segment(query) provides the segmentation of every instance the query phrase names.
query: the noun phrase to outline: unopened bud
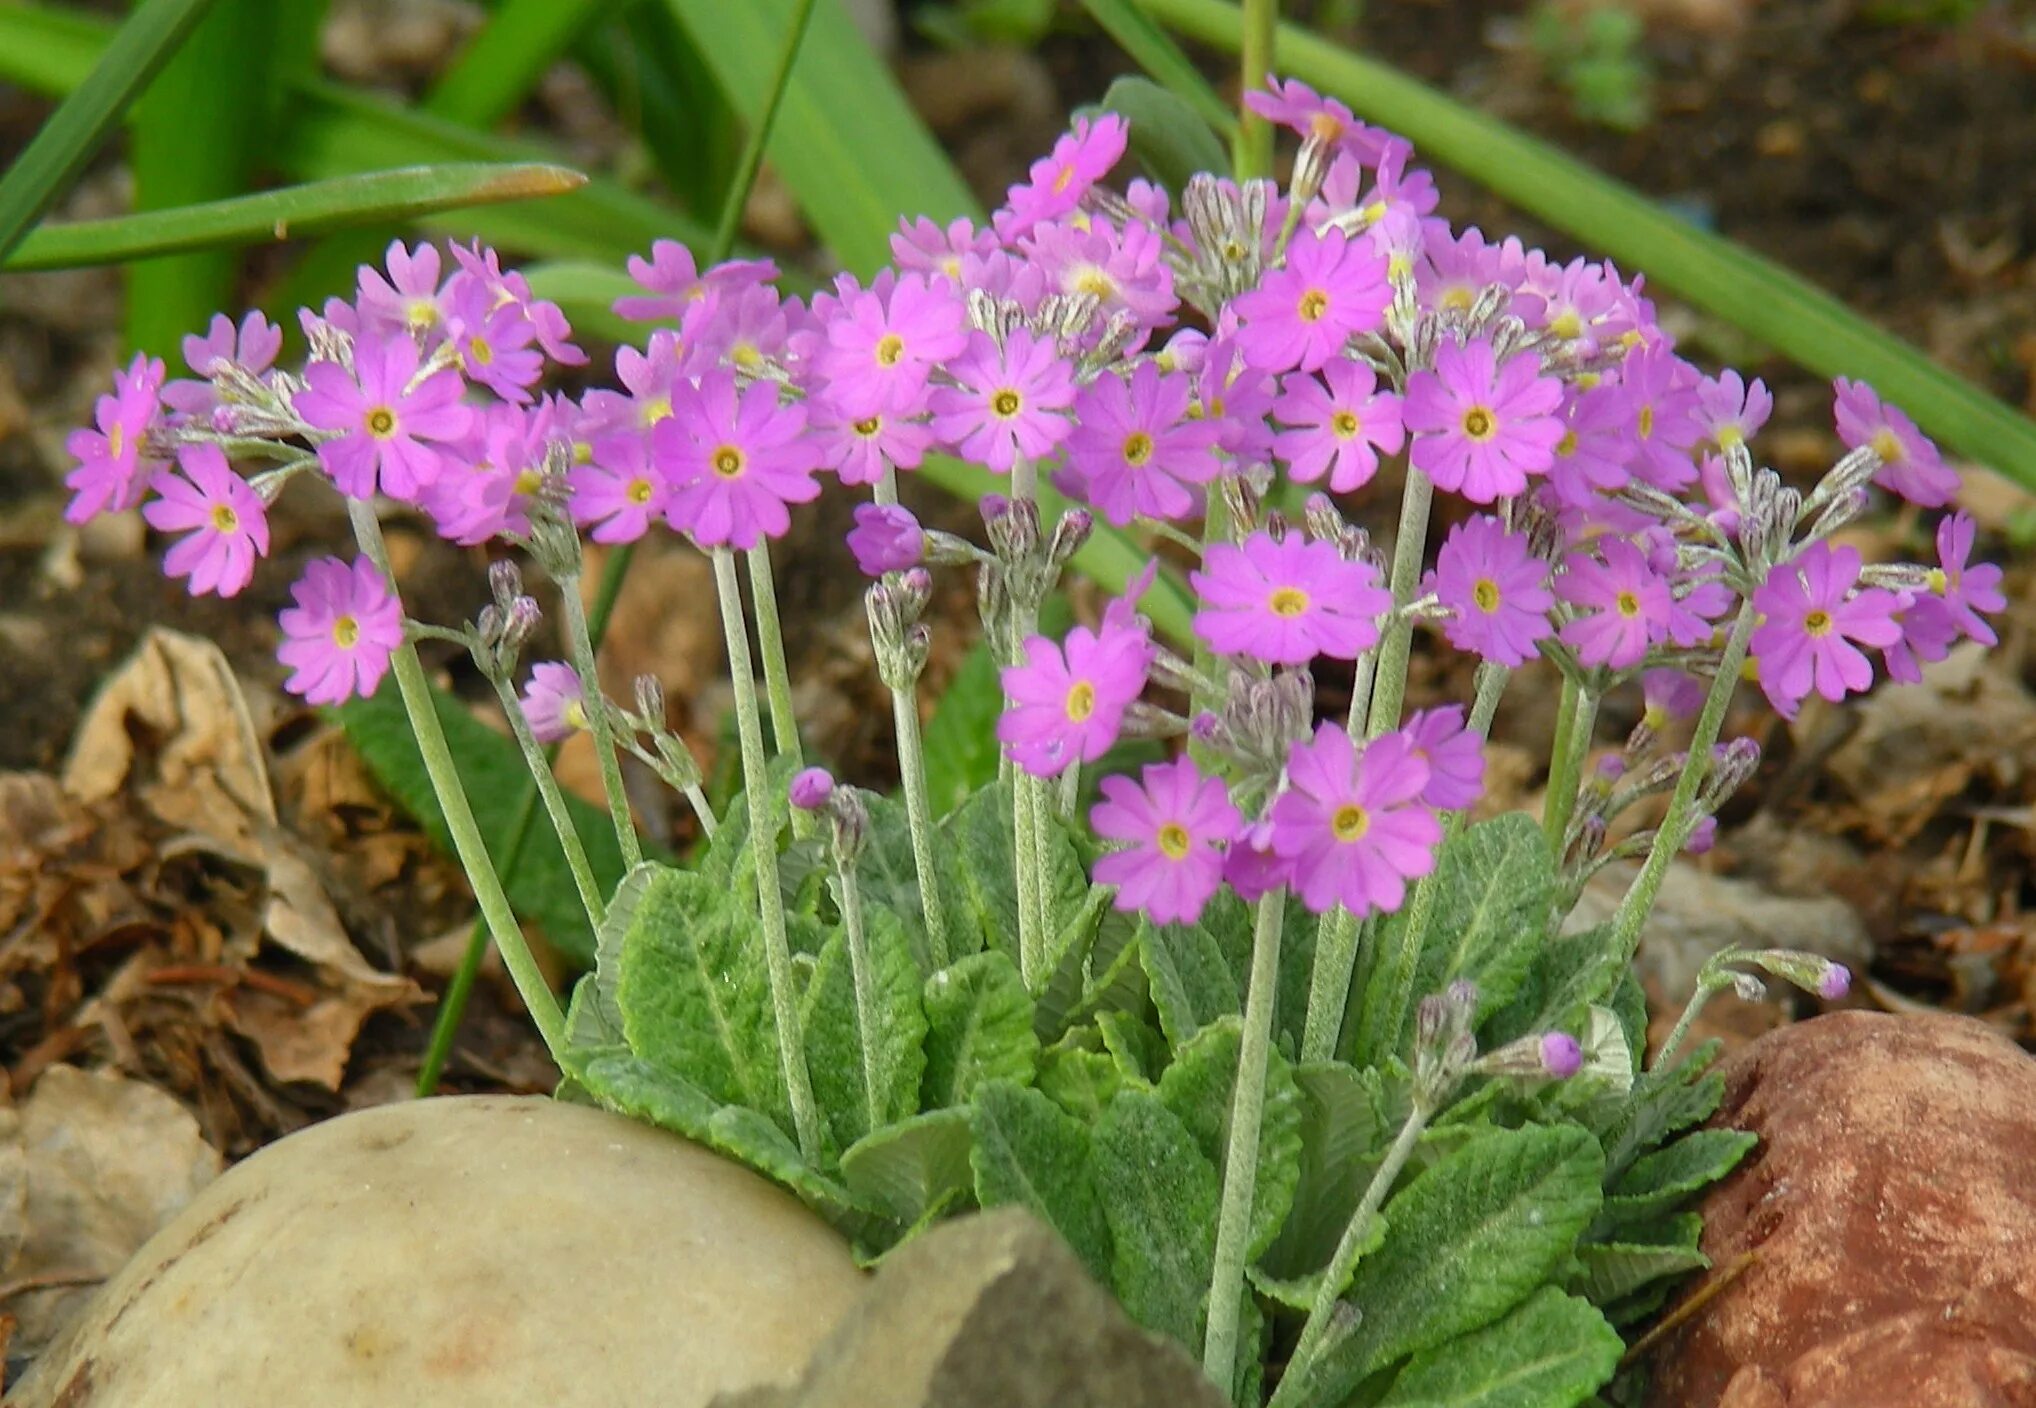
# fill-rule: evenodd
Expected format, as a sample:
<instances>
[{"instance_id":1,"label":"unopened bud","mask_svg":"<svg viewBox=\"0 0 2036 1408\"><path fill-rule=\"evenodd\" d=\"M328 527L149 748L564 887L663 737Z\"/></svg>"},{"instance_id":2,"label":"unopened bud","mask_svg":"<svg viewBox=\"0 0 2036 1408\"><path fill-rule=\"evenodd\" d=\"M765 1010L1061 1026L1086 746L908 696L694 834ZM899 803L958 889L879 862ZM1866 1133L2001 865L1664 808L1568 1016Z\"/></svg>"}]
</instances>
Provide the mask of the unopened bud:
<instances>
[{"instance_id":1,"label":"unopened bud","mask_svg":"<svg viewBox=\"0 0 2036 1408\"><path fill-rule=\"evenodd\" d=\"M788 795L791 806L804 811L814 812L826 807L835 790L833 776L824 768L812 767L803 770L794 776L788 788Z\"/></svg>"}]
</instances>

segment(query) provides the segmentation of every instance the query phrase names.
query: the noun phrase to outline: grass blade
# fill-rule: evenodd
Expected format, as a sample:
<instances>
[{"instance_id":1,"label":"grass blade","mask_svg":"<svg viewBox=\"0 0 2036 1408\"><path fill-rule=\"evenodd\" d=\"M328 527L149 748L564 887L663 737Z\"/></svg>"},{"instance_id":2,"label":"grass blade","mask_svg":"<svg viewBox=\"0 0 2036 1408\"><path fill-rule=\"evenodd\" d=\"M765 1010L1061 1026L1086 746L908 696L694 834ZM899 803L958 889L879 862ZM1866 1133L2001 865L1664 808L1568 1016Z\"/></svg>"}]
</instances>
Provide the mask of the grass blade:
<instances>
[{"instance_id":1,"label":"grass blade","mask_svg":"<svg viewBox=\"0 0 2036 1408\"><path fill-rule=\"evenodd\" d=\"M1132 0L1081 0L1091 17L1147 75L1190 105L1226 142L1235 136L1239 118L1168 33Z\"/></svg>"},{"instance_id":2,"label":"grass blade","mask_svg":"<svg viewBox=\"0 0 2036 1408\"><path fill-rule=\"evenodd\" d=\"M115 33L93 69L66 98L0 180L0 257L11 251L71 184L136 98L203 17L214 0L146 0Z\"/></svg>"},{"instance_id":3,"label":"grass blade","mask_svg":"<svg viewBox=\"0 0 2036 1408\"><path fill-rule=\"evenodd\" d=\"M889 236L901 215L925 214L941 220L982 213L968 189L838 0L819 0L766 151L769 162L795 194L818 235L849 269L865 276L890 260ZM663 0L738 112L754 115L765 105L781 42L799 0L755 0L735 5L723 0Z\"/></svg>"},{"instance_id":4,"label":"grass blade","mask_svg":"<svg viewBox=\"0 0 2036 1408\"><path fill-rule=\"evenodd\" d=\"M1868 322L1807 281L1721 237L1699 230L1631 189L1533 137L1457 103L1385 64L1351 53L1289 24L1277 32L1276 68L1347 102L1355 112L1408 136L1426 156L1453 168L1536 216L1586 241L1622 265L1733 324L1819 375L1863 378L1912 416L1926 432L1960 455L1989 465L2026 486L2036 487L2036 423L1932 361L1916 349ZM1226 0L1137 0L1149 13L1193 39L1227 50L1237 47L1241 11Z\"/></svg>"},{"instance_id":5,"label":"grass blade","mask_svg":"<svg viewBox=\"0 0 2036 1408\"><path fill-rule=\"evenodd\" d=\"M492 127L515 110L580 33L604 9L601 0L506 0L462 49L433 86L422 106L432 114L481 128Z\"/></svg>"},{"instance_id":6,"label":"grass blade","mask_svg":"<svg viewBox=\"0 0 2036 1408\"><path fill-rule=\"evenodd\" d=\"M576 172L555 166L465 163L345 177L228 199L116 218L42 226L0 266L13 272L116 263L174 251L215 250L302 237L348 226L395 221L482 204L554 196L583 187L587 178ZM179 329L185 332L203 322L202 316Z\"/></svg>"},{"instance_id":7,"label":"grass blade","mask_svg":"<svg viewBox=\"0 0 2036 1408\"><path fill-rule=\"evenodd\" d=\"M733 180L743 131L705 66L663 7L641 3L630 6L612 23L588 34L578 48L578 57L628 127L636 134L668 184L689 211L706 212L720 208Z\"/></svg>"}]
</instances>

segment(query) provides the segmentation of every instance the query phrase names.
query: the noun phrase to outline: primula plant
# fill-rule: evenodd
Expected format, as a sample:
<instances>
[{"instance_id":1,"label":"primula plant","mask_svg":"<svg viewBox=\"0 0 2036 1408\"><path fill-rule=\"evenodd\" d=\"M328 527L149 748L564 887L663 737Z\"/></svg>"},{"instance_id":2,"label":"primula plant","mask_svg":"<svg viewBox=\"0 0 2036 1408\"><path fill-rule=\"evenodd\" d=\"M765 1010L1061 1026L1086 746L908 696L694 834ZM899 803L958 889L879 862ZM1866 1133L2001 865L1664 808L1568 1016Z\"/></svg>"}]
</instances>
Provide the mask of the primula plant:
<instances>
[{"instance_id":1,"label":"primula plant","mask_svg":"<svg viewBox=\"0 0 2036 1408\"><path fill-rule=\"evenodd\" d=\"M194 592L239 592L268 546L263 510L294 480L321 481L346 499L360 555L311 563L281 619L288 689L321 704L372 692L392 670L480 905L571 1094L695 1138L783 1183L876 1259L942 1216L1016 1202L1049 1221L1138 1321L1182 1344L1240 1405L1584 1401L1614 1375L1623 1340L1703 1258L1690 1198L1743 1157L1751 1136L1697 1127L1721 1098L1710 1046L1683 1051L1688 1016L1651 1067L1632 958L1669 865L1705 845L1758 750L1720 737L1736 688L1750 678L1780 712L1915 676L2002 607L1998 569L1971 563L1971 520L1944 517L1934 564L1869 564L1840 535L1882 492L1934 509L1956 485L1927 439L1863 385L1839 384L1836 423L1849 452L1806 493L1759 466L1749 445L1771 408L1764 386L1680 359L1636 280L1446 224L1408 146L1294 82L1249 98L1301 139L1291 181L1105 182L1126 154L1127 123L1109 112L1078 120L987 225L905 223L891 270L792 299L764 261L700 267L675 243L631 264L646 345L617 353L614 389L541 397L546 366L584 361L561 315L485 249L394 248L348 300L302 312L309 362L277 367L279 333L256 314L187 343L192 380L138 358L73 442L75 517L141 504ZM675 532L711 559L731 665L744 794L717 814L650 678L625 702L601 697L580 583L582 536L612 545ZM851 495L876 666L893 699L902 787L878 796L805 763L772 591L771 541L821 492ZM564 1012L533 965L460 787L412 643L456 641L491 683L539 786L599 946ZM1002 669L999 772L943 816L930 802L920 725L933 573L972 572L987 646ZM387 567L382 512L422 515L451 541L494 550L493 598L464 626L407 620ZM1487 811L1484 744L1509 680L1533 666L1562 681L1543 814ZM629 876L604 894L541 748L577 729L591 733ZM1152 550L1143 574L1057 640L1038 628L1059 576L1101 519ZM644 863L620 782L626 752L686 797L707 840L690 866ZM943 455L1001 476L974 537L928 529L899 502L900 480ZM1730 951L1706 968L1698 999L1766 973L1837 998L1846 973L1803 953ZM1476 661L1471 698L1405 710L1416 637ZM1612 919L1592 928L1567 922L1583 886L1618 861L1638 861ZM1644 722L1616 748L1593 754L1600 703L1620 690L1645 696ZM523 662L541 611L525 572L549 583L571 659ZM1349 519L1377 481L1401 484L1397 532L1380 546ZM1155 592L1186 593L1192 638L1168 639L1140 611ZM1354 686L1324 718L1312 670L1325 659ZM1127 739L1163 760L1118 768Z\"/></svg>"}]
</instances>

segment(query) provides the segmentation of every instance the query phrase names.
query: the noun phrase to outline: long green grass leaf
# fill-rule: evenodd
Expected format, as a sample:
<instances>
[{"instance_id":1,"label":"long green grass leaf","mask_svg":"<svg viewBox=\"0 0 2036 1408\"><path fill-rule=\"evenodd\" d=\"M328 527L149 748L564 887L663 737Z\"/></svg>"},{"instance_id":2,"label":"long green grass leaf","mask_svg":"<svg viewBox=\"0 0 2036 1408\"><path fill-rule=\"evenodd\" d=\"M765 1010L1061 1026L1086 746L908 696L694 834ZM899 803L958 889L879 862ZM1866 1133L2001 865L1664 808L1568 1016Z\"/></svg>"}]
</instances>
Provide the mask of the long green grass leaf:
<instances>
[{"instance_id":1,"label":"long green grass leaf","mask_svg":"<svg viewBox=\"0 0 2036 1408\"><path fill-rule=\"evenodd\" d=\"M1864 378L1950 449L2036 487L2036 425L1803 279L1725 239L1700 230L1631 189L1532 137L1450 99L1385 64L1351 53L1290 24L1278 31L1275 53L1277 68L1347 102L1356 113L1406 135L1428 156L1463 173L1532 214L1586 241L1613 259L1747 332L1819 375ZM1225 0L1136 0L1151 15L1193 39L1227 50L1236 48L1241 30L1241 10Z\"/></svg>"},{"instance_id":2,"label":"long green grass leaf","mask_svg":"<svg viewBox=\"0 0 2036 1408\"><path fill-rule=\"evenodd\" d=\"M10 271L30 271L122 262L173 251L222 249L301 237L353 225L397 221L482 204L541 198L573 191L586 183L582 174L555 166L464 163L344 177L229 199L123 217L41 226L1 266Z\"/></svg>"},{"instance_id":3,"label":"long green grass leaf","mask_svg":"<svg viewBox=\"0 0 2036 1408\"><path fill-rule=\"evenodd\" d=\"M688 210L703 213L719 209L734 178L743 128L702 61L664 6L640 3L629 6L614 21L586 34L576 52L581 63L607 97L620 118L641 141L665 181Z\"/></svg>"},{"instance_id":4,"label":"long green grass leaf","mask_svg":"<svg viewBox=\"0 0 2036 1408\"><path fill-rule=\"evenodd\" d=\"M849 270L867 275L890 260L889 236L901 215L928 215L940 220L981 213L970 192L838 0L819 0L767 149L768 162L793 191L817 233ZM738 111L756 114L766 101L781 41L798 0L664 0Z\"/></svg>"},{"instance_id":5,"label":"long green grass leaf","mask_svg":"<svg viewBox=\"0 0 2036 1408\"><path fill-rule=\"evenodd\" d=\"M601 0L506 0L462 49L428 93L423 107L435 115L486 129L515 111L579 34L605 8Z\"/></svg>"},{"instance_id":6,"label":"long green grass leaf","mask_svg":"<svg viewBox=\"0 0 2036 1408\"><path fill-rule=\"evenodd\" d=\"M1091 17L1147 75L1190 105L1226 141L1233 137L1239 124L1236 112L1219 94L1168 33L1132 0L1081 0Z\"/></svg>"},{"instance_id":7,"label":"long green grass leaf","mask_svg":"<svg viewBox=\"0 0 2036 1408\"><path fill-rule=\"evenodd\" d=\"M11 251L74 180L137 97L204 16L213 0L146 0L113 36L97 63L58 108L0 180L0 257Z\"/></svg>"}]
</instances>

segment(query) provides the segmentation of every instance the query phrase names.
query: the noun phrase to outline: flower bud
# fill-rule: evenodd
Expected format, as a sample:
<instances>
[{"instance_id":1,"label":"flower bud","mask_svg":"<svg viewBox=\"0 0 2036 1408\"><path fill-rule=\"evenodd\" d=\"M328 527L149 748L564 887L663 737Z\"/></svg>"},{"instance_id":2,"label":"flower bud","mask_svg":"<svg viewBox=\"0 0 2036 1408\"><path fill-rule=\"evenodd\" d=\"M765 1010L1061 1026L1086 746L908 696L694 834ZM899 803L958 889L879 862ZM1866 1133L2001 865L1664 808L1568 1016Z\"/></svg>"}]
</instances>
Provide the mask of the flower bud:
<instances>
[{"instance_id":1,"label":"flower bud","mask_svg":"<svg viewBox=\"0 0 2036 1408\"><path fill-rule=\"evenodd\" d=\"M925 536L915 516L903 508L893 505L864 504L854 510L855 526L845 539L860 569L867 576L876 577L913 568L922 560L925 548Z\"/></svg>"},{"instance_id":2,"label":"flower bud","mask_svg":"<svg viewBox=\"0 0 2036 1408\"><path fill-rule=\"evenodd\" d=\"M816 812L827 806L836 786L831 774L824 768L812 767L799 772L791 781L788 791L790 805L803 811Z\"/></svg>"},{"instance_id":3,"label":"flower bud","mask_svg":"<svg viewBox=\"0 0 2036 1408\"><path fill-rule=\"evenodd\" d=\"M1556 1079L1569 1079L1582 1068L1583 1056L1581 1045L1574 1037L1562 1032L1548 1032L1539 1039L1539 1051L1543 1068L1550 1077Z\"/></svg>"}]
</instances>

